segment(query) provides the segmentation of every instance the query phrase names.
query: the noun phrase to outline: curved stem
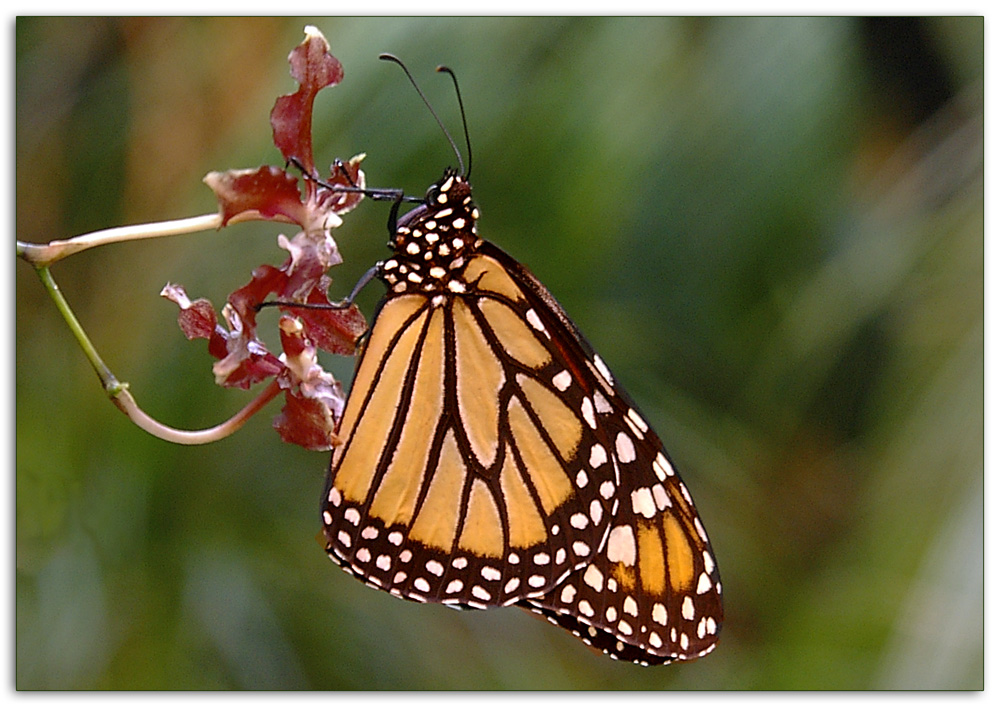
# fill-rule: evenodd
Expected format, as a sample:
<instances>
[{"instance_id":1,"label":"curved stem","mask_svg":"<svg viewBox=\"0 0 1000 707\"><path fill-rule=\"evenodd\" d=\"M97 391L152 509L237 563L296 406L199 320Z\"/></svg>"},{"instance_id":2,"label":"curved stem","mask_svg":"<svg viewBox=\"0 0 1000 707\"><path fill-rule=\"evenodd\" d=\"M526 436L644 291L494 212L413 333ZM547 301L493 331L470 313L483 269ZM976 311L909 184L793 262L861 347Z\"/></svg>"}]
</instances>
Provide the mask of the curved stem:
<instances>
[{"instance_id":1,"label":"curved stem","mask_svg":"<svg viewBox=\"0 0 1000 707\"><path fill-rule=\"evenodd\" d=\"M36 271L43 283L98 376L104 389L113 403L133 421L137 426L155 436L170 442L188 445L203 444L219 440L235 432L253 415L280 393L281 387L275 380L253 400L229 420L211 428L194 431L181 430L167 426L151 417L139 407L129 390L128 383L119 381L103 361L57 285L47 265L36 266Z\"/></svg>"},{"instance_id":2,"label":"curved stem","mask_svg":"<svg viewBox=\"0 0 1000 707\"><path fill-rule=\"evenodd\" d=\"M193 431L176 429L163 424L148 415L137 404L126 386L121 387L111 398L115 405L120 409L140 428L161 439L178 444L191 445L205 444L223 439L241 428L246 421L280 393L281 389L277 381L272 381L259 395L231 418L224 422L211 428Z\"/></svg>"}]
</instances>

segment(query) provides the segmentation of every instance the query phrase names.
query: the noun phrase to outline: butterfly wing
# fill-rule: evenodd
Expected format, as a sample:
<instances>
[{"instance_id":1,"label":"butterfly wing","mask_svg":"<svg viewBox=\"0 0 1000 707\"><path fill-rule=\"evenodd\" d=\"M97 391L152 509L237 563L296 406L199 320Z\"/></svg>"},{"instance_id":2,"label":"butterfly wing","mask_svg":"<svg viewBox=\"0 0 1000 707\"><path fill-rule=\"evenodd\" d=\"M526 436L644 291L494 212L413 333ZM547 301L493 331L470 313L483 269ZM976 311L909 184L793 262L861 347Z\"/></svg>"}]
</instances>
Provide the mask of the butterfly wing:
<instances>
[{"instance_id":1,"label":"butterfly wing","mask_svg":"<svg viewBox=\"0 0 1000 707\"><path fill-rule=\"evenodd\" d=\"M503 605L546 592L592 557L603 541L617 506L616 480L604 437L589 423L582 390L567 389L572 376L560 344L532 325L526 296L493 258L477 255L468 260L469 292L438 300L418 293L388 297L375 318L343 418L323 514L328 550L338 563L367 582L404 598L478 608Z\"/></svg>"}]
</instances>

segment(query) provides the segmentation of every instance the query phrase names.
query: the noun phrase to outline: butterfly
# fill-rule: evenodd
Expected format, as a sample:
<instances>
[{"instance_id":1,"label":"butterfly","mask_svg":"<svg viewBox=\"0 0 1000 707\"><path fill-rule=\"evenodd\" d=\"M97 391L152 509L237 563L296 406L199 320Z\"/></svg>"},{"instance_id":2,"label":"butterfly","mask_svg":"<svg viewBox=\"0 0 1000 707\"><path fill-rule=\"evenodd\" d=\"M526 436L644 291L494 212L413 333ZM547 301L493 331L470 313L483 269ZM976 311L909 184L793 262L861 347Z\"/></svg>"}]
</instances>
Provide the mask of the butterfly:
<instances>
[{"instance_id":1,"label":"butterfly","mask_svg":"<svg viewBox=\"0 0 1000 707\"><path fill-rule=\"evenodd\" d=\"M438 67L454 79L469 152L469 170L448 168L420 201L394 190L357 189L378 199L395 201L389 217L392 257L378 263L353 292L374 276L388 287L365 338L337 435L321 511L327 553L339 566L371 586L407 600L438 603L466 610L516 605L540 615L614 658L649 665L696 659L715 649L723 617L720 574L708 537L690 495L656 433L554 297L528 269L477 233L478 212L468 179L472 151L457 81L448 67ZM404 64L391 54L380 55L400 65L441 127L462 166L462 155ZM403 199L421 203L397 219Z\"/></svg>"},{"instance_id":2,"label":"butterfly","mask_svg":"<svg viewBox=\"0 0 1000 707\"><path fill-rule=\"evenodd\" d=\"M719 572L711 547L690 495L655 432L549 291L523 265L477 234L478 211L465 176L449 168L420 204L396 221L391 257L377 265L375 273L389 288L376 311L360 357L338 434L342 444L334 449L321 516L329 554L342 568L374 587L405 599L477 609L516 605L541 615L612 657L649 665L698 658L715 648L723 616Z\"/></svg>"}]
</instances>

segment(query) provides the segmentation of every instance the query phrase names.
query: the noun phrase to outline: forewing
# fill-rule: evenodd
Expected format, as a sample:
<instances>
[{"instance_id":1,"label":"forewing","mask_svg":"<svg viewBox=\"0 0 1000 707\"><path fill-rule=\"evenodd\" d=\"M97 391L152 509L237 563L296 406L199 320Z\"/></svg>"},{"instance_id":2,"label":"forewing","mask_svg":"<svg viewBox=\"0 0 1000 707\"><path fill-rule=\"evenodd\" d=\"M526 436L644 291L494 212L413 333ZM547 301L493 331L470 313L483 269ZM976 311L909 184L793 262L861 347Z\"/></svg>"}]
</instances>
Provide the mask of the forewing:
<instances>
[{"instance_id":1,"label":"forewing","mask_svg":"<svg viewBox=\"0 0 1000 707\"><path fill-rule=\"evenodd\" d=\"M404 598L478 608L508 604L551 591L557 583L590 560L604 541L617 505L617 481L606 438L596 426L592 404L579 384L580 368L564 358L575 334L553 318L549 329L532 306L529 296L495 259L474 257L466 264L467 292L437 298L414 294L389 297L379 310L359 366L340 431L343 444L335 450L323 517L330 555L346 569L371 584Z\"/></svg>"}]
</instances>

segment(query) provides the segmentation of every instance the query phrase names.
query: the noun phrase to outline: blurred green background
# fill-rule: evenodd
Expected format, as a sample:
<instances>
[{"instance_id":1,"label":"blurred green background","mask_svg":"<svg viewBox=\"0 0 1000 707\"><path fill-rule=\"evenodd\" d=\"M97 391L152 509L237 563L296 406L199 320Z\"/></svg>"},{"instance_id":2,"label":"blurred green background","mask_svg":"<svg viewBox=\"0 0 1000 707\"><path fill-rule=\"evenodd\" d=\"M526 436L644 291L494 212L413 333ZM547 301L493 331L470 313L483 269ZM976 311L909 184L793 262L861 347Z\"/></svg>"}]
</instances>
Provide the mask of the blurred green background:
<instances>
[{"instance_id":1,"label":"blurred green background","mask_svg":"<svg viewBox=\"0 0 1000 707\"><path fill-rule=\"evenodd\" d=\"M271 141L268 113L277 95L295 90L285 58L309 23L321 28L346 70L345 81L319 95L315 129L317 163L365 152L368 183L422 194L454 156L400 70L375 58L387 50L405 59L456 136L461 132L451 83L432 69L446 62L460 77L469 118L481 233L527 264L553 292L640 404L683 471L717 551L725 587L726 619L716 653L690 664L644 669L595 655L574 638L517 609L464 613L400 601L366 587L334 567L315 538L327 456L283 445L269 427L275 403L234 437L204 448L173 447L134 428L110 403L29 265L16 263L16 684L18 688L539 689L830 689L983 687L984 355L983 19L764 18L194 19L19 18L16 23L16 237L38 243L106 227L211 213L216 206L201 177L212 170L282 163ZM206 234L100 248L59 263L52 272L106 360L151 414L178 427L214 425L242 407L251 395L214 386L204 342L186 342L159 290L169 280L220 305L258 263L283 261L275 225L251 224ZM342 296L385 251L387 205L365 202L336 234L346 263L334 272L333 296ZM328 358L328 366L349 381L352 361ZM373 284L360 300L369 315L382 290Z\"/></svg>"}]
</instances>

